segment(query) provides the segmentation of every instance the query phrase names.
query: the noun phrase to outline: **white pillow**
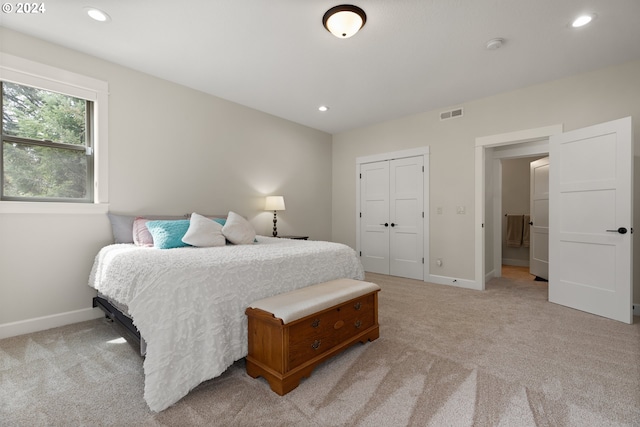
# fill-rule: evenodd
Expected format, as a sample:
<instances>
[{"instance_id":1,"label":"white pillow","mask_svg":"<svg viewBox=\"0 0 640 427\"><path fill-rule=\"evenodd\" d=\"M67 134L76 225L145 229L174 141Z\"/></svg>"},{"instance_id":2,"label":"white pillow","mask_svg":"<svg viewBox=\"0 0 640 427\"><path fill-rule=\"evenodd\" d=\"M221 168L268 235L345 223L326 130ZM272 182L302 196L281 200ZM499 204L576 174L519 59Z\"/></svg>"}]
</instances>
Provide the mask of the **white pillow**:
<instances>
[{"instance_id":1,"label":"white pillow","mask_svg":"<svg viewBox=\"0 0 640 427\"><path fill-rule=\"evenodd\" d=\"M198 214L194 212L191 216L188 230L182 239L183 242L190 245L198 247L204 247L225 246L226 243L224 235L222 233L222 225L215 221L204 216Z\"/></svg>"},{"instance_id":2,"label":"white pillow","mask_svg":"<svg viewBox=\"0 0 640 427\"><path fill-rule=\"evenodd\" d=\"M222 233L232 244L252 244L254 241L256 233L251 224L243 217L231 211L228 214L225 225L222 228Z\"/></svg>"}]
</instances>

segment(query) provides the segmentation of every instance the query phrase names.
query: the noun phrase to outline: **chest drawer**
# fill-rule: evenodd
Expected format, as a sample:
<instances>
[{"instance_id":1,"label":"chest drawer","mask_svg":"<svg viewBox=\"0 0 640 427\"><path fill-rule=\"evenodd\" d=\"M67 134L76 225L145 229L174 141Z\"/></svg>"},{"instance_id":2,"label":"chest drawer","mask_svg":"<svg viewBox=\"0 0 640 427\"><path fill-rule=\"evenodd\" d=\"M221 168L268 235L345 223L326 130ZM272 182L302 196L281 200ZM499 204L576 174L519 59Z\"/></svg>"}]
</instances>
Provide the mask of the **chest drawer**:
<instances>
[{"instance_id":1,"label":"chest drawer","mask_svg":"<svg viewBox=\"0 0 640 427\"><path fill-rule=\"evenodd\" d=\"M375 294L370 294L309 317L289 326L289 369L293 368L369 328L375 325Z\"/></svg>"}]
</instances>

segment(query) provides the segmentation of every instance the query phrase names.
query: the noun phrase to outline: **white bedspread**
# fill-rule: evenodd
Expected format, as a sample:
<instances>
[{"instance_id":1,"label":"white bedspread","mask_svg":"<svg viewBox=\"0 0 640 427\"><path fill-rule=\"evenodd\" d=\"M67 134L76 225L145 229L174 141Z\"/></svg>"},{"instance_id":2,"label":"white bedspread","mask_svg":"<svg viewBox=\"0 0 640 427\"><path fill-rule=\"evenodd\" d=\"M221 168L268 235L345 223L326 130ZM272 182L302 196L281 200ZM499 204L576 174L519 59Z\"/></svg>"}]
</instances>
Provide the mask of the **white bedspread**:
<instances>
[{"instance_id":1,"label":"white bedspread","mask_svg":"<svg viewBox=\"0 0 640 427\"><path fill-rule=\"evenodd\" d=\"M96 257L88 284L104 295L127 306L134 323L148 344L144 362L145 380L144 398L152 411L162 411L183 397L193 388L204 381L218 376L237 360L247 356L247 321L244 311L253 301L302 287L339 278L364 279L364 271L354 249L344 245L330 242L292 240L258 236L256 244L207 248L182 248L162 250L125 244L115 244L103 248Z\"/></svg>"}]
</instances>

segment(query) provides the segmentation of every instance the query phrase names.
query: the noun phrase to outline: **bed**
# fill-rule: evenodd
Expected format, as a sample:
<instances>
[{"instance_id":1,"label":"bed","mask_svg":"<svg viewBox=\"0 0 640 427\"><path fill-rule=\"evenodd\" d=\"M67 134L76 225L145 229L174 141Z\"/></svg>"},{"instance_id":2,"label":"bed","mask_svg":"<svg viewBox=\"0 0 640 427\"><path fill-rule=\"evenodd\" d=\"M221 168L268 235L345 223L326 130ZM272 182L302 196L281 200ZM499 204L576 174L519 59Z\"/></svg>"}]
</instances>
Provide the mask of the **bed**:
<instances>
[{"instance_id":1,"label":"bed","mask_svg":"<svg viewBox=\"0 0 640 427\"><path fill-rule=\"evenodd\" d=\"M88 284L99 292L100 296L116 305L130 318L146 344L144 397L150 409L159 412L175 403L201 382L218 376L236 361L247 355L247 321L244 311L253 301L306 286L339 278L364 279L363 268L354 250L346 245L321 241L308 241L256 236L252 244L228 245L217 247L184 247L164 250L127 243L112 244L101 249L95 259Z\"/></svg>"}]
</instances>

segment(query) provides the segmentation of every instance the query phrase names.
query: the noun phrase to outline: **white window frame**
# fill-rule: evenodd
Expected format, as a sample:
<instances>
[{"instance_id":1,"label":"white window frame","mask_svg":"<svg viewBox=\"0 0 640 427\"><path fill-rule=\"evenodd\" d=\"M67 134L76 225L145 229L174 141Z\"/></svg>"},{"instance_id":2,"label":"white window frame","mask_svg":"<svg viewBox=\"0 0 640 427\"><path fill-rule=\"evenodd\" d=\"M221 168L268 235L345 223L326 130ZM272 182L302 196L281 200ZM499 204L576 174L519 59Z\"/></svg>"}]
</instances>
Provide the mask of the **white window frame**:
<instances>
[{"instance_id":1,"label":"white window frame","mask_svg":"<svg viewBox=\"0 0 640 427\"><path fill-rule=\"evenodd\" d=\"M106 213L108 209L108 83L103 81L1 52L0 53L0 80L60 93L67 95L92 101L94 108L94 139L93 143L94 157L94 203L77 203L37 201L32 202L12 201L0 201L0 213Z\"/></svg>"}]
</instances>

